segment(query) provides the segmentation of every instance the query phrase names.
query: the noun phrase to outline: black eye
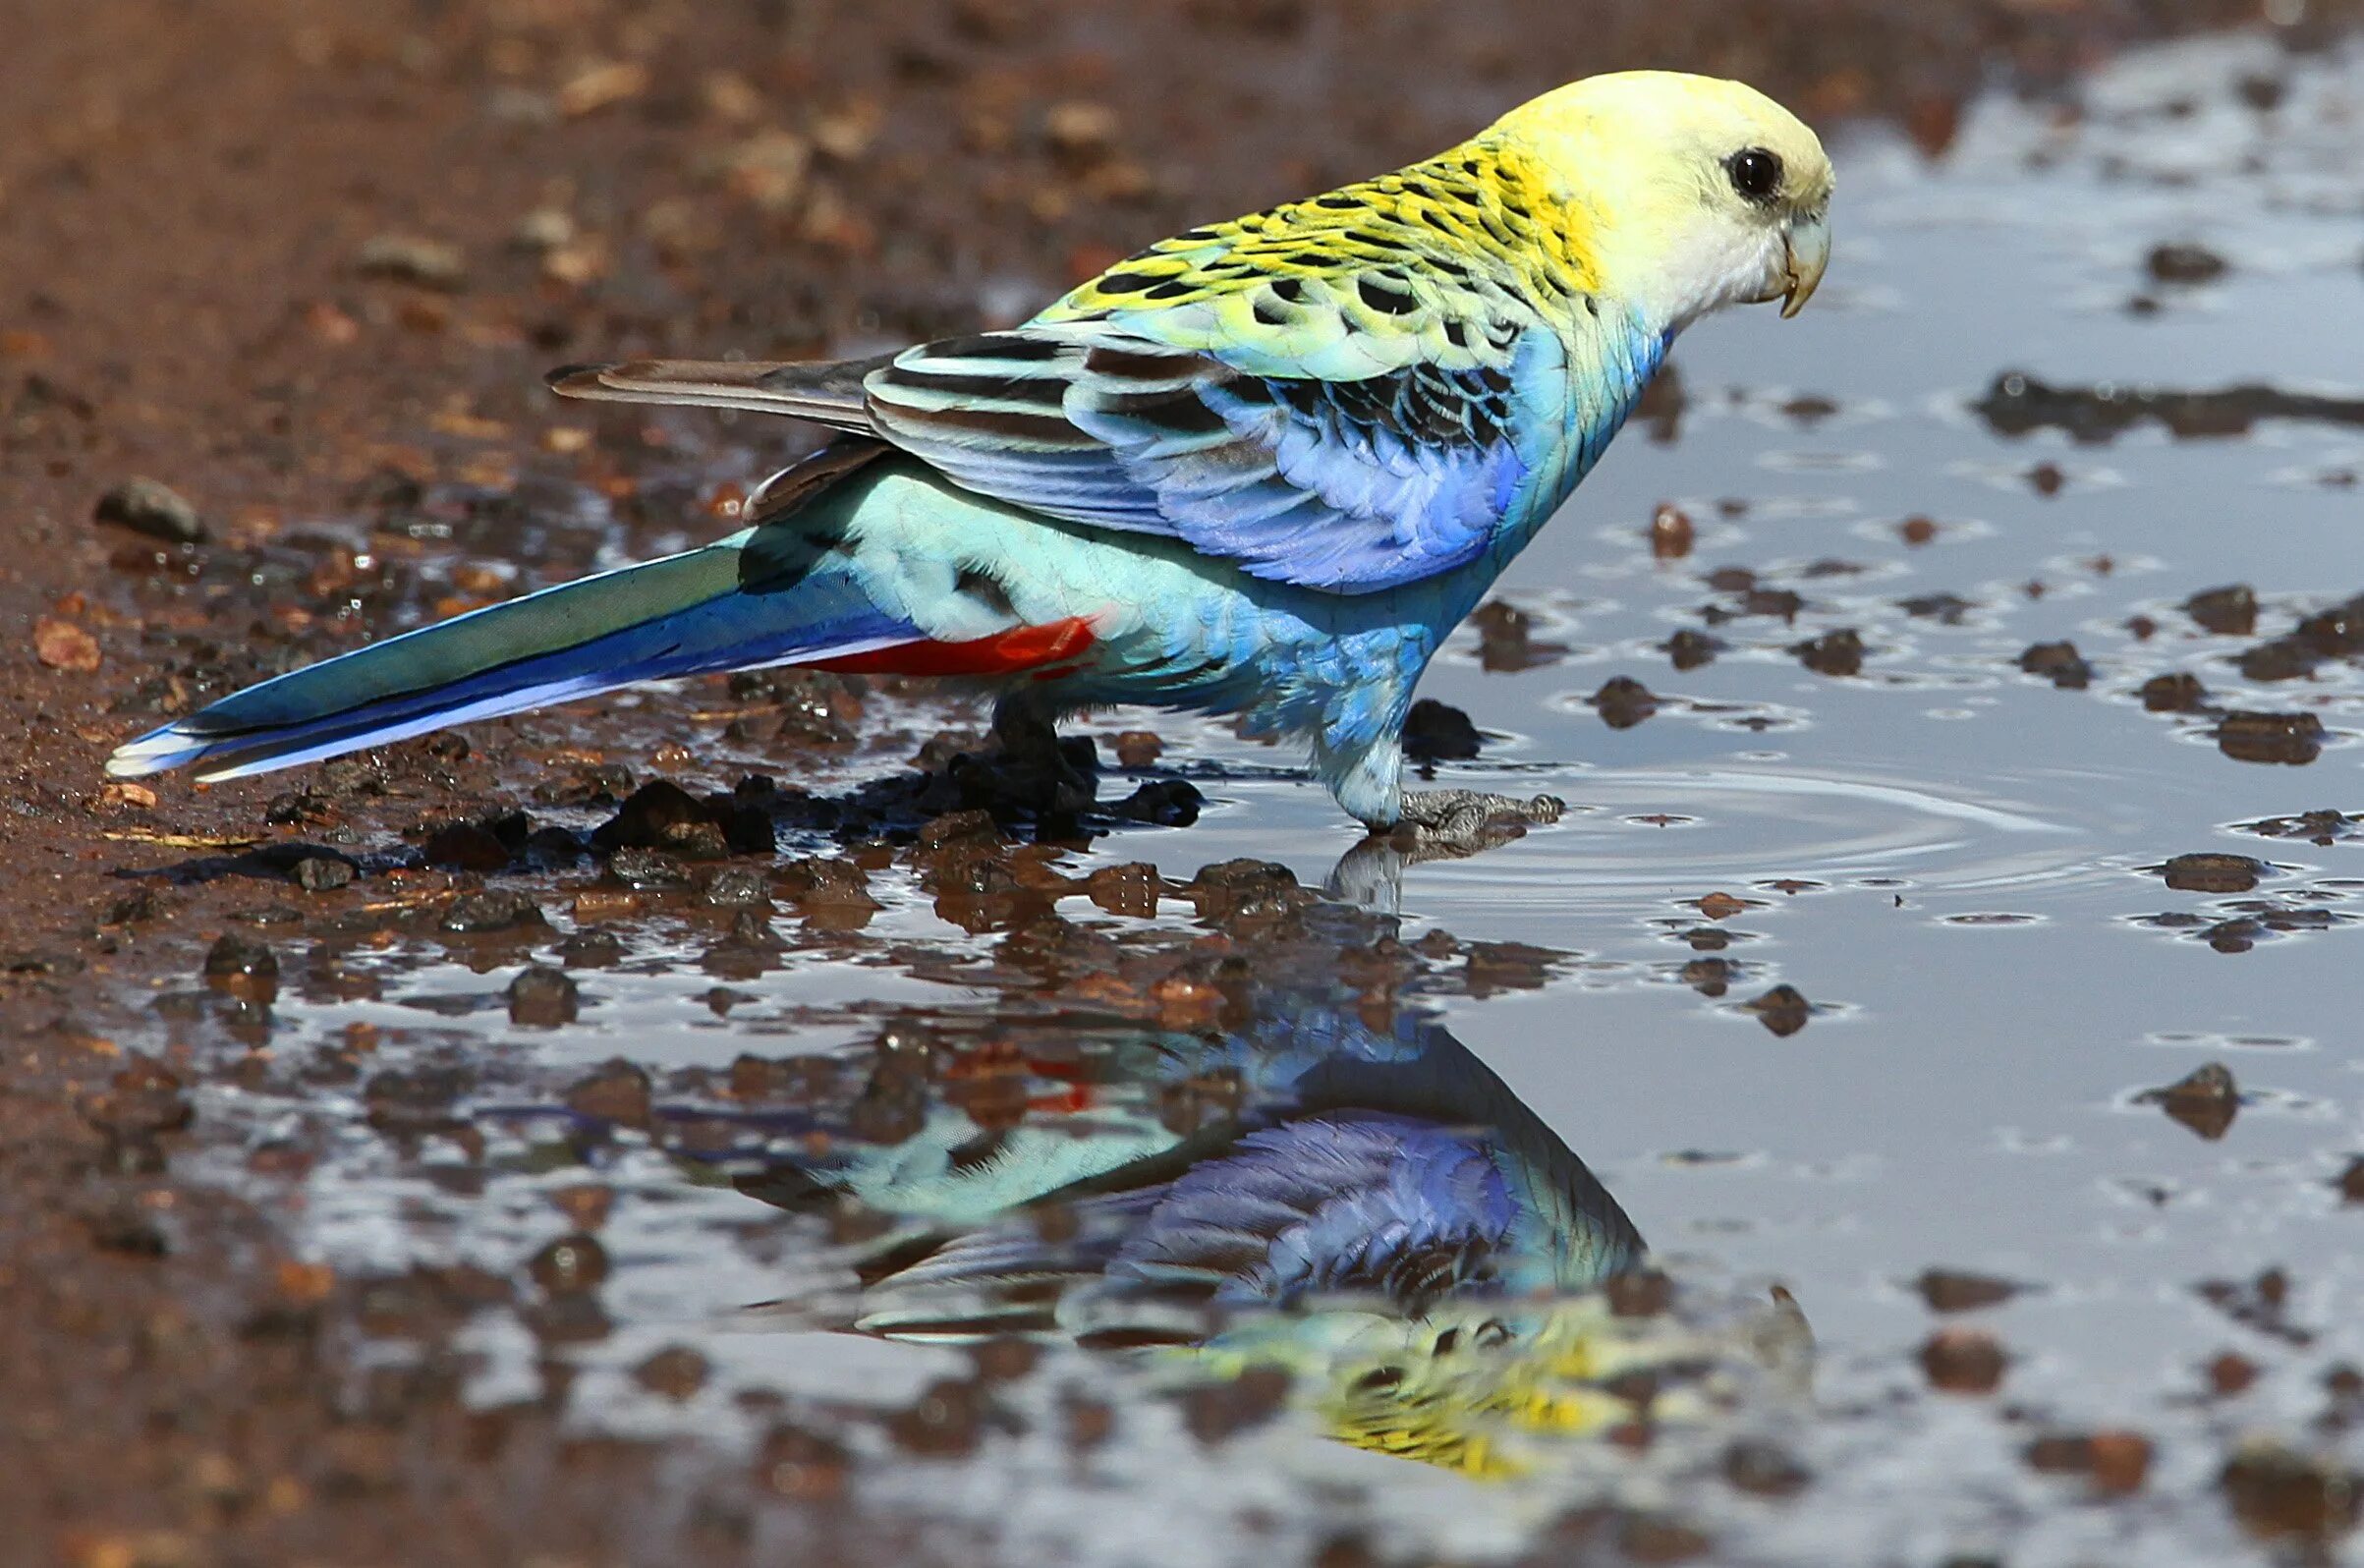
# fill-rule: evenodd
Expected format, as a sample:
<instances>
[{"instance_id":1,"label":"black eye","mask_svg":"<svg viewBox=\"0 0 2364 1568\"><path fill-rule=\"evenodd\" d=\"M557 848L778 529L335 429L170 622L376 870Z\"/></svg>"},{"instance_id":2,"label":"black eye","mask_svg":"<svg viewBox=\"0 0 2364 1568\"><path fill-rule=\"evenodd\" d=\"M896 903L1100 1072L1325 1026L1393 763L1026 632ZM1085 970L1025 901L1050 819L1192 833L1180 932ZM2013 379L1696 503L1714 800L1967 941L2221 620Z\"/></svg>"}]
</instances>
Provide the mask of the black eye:
<instances>
[{"instance_id":1,"label":"black eye","mask_svg":"<svg viewBox=\"0 0 2364 1568\"><path fill-rule=\"evenodd\" d=\"M1783 174L1783 165L1778 155L1765 148L1751 147L1733 154L1724 163L1733 189L1743 197L1753 202L1764 202L1779 192Z\"/></svg>"}]
</instances>

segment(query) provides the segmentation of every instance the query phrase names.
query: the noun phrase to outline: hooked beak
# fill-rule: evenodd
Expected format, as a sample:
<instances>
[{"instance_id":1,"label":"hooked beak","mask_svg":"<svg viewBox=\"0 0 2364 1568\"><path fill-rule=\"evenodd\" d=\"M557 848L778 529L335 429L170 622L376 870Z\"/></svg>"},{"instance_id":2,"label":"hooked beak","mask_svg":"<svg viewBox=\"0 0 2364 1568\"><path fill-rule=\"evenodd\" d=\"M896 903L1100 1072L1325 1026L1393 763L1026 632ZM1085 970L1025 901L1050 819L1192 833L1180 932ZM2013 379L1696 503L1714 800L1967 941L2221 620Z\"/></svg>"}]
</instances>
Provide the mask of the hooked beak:
<instances>
[{"instance_id":1,"label":"hooked beak","mask_svg":"<svg viewBox=\"0 0 2364 1568\"><path fill-rule=\"evenodd\" d=\"M1796 220L1786 233L1786 287L1782 294L1782 318L1787 319L1798 313L1817 290L1829 263L1830 249L1830 237L1826 216L1817 216Z\"/></svg>"}]
</instances>

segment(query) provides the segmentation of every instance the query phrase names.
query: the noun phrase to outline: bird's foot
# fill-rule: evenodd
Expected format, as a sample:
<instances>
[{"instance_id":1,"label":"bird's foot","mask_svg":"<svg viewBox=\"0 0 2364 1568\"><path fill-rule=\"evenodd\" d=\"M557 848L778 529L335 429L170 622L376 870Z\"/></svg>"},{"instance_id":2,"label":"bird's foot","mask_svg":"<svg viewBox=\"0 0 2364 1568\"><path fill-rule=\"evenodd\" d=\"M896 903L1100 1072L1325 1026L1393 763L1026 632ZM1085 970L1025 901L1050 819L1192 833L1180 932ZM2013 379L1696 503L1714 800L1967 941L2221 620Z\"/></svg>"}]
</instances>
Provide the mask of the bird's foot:
<instances>
[{"instance_id":1,"label":"bird's foot","mask_svg":"<svg viewBox=\"0 0 2364 1568\"><path fill-rule=\"evenodd\" d=\"M1556 823L1565 810L1564 803L1552 796L1519 798L1457 789L1407 793L1403 798L1395 834L1411 833L1415 859L1434 859L1471 854L1521 837L1529 826Z\"/></svg>"},{"instance_id":2,"label":"bird's foot","mask_svg":"<svg viewBox=\"0 0 2364 1568\"><path fill-rule=\"evenodd\" d=\"M1071 815L1093 810L1097 800L1097 756L1090 738L1059 739L1045 726L1011 724L996 726L997 755L972 760L962 779L963 787L981 796L980 804L1025 810L1040 814Z\"/></svg>"}]
</instances>

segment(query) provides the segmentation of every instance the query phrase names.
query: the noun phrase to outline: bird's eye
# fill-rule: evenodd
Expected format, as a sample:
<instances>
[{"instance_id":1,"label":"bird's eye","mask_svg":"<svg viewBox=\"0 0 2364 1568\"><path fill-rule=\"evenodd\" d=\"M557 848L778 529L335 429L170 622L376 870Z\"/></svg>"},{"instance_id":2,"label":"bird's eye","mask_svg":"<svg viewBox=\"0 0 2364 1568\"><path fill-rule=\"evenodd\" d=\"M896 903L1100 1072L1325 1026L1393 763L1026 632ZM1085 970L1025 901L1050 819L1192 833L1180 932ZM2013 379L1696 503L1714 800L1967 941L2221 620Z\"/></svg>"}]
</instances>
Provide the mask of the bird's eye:
<instances>
[{"instance_id":1,"label":"bird's eye","mask_svg":"<svg viewBox=\"0 0 2364 1568\"><path fill-rule=\"evenodd\" d=\"M1783 165L1778 155L1768 149L1753 146L1732 154L1724 164L1733 189L1744 198L1753 202L1764 202L1779 192L1783 174Z\"/></svg>"}]
</instances>

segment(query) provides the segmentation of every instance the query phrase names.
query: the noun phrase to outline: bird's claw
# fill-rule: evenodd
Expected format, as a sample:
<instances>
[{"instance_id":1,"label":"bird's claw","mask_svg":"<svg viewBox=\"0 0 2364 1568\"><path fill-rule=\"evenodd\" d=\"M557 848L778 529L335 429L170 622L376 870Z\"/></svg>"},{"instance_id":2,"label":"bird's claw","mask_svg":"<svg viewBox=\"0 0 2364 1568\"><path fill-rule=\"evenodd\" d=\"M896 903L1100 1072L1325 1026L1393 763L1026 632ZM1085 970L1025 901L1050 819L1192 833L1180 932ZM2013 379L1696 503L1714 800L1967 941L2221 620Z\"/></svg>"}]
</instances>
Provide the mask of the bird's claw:
<instances>
[{"instance_id":1,"label":"bird's claw","mask_svg":"<svg viewBox=\"0 0 2364 1568\"><path fill-rule=\"evenodd\" d=\"M1463 790L1410 792L1403 797L1394 835L1410 835L1418 860L1476 853L1522 836L1529 826L1556 823L1564 812L1564 803L1555 797L1541 795L1526 799Z\"/></svg>"}]
</instances>

